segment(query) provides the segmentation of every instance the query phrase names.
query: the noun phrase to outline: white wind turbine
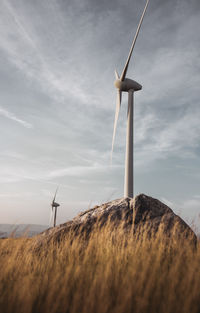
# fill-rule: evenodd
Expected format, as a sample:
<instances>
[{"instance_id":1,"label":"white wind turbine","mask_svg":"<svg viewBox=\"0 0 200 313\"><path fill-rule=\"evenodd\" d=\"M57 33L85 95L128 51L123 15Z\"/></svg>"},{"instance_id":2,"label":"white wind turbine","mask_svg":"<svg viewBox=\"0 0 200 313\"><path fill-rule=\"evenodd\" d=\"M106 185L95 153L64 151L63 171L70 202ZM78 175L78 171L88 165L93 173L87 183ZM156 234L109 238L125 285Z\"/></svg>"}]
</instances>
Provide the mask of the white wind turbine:
<instances>
[{"instance_id":1,"label":"white wind turbine","mask_svg":"<svg viewBox=\"0 0 200 313\"><path fill-rule=\"evenodd\" d=\"M115 73L116 79L114 84L117 89L117 98L115 118L114 125L113 137L112 142L112 153L113 151L115 137L118 118L121 105L122 92L128 92L128 102L127 123L126 146L125 172L124 191L124 197L128 197L133 198L134 193L133 188L133 147L133 114L134 110L133 105L134 105L133 98L134 91L135 92L142 89L142 86L134 80L126 78L126 76L131 56L138 36L143 20L149 1L147 0L146 4L137 29L126 63L124 68L120 77L117 71L115 69Z\"/></svg>"},{"instance_id":2,"label":"white wind turbine","mask_svg":"<svg viewBox=\"0 0 200 313\"><path fill-rule=\"evenodd\" d=\"M49 226L51 227L52 221L53 218L53 227L57 226L56 225L57 209L57 208L61 205L55 202L55 201L58 189L59 188L57 188L53 199L51 205L52 210L51 211L50 221L49 225L50 224Z\"/></svg>"}]
</instances>

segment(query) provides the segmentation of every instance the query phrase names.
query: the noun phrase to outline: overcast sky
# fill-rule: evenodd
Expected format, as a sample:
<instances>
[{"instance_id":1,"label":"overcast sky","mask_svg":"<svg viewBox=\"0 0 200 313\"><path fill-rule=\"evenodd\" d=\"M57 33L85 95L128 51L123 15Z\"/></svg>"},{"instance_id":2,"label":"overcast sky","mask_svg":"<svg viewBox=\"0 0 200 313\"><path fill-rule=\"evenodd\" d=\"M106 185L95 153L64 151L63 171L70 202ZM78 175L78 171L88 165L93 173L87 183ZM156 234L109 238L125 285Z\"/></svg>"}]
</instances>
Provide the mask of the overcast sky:
<instances>
[{"instance_id":1,"label":"overcast sky","mask_svg":"<svg viewBox=\"0 0 200 313\"><path fill-rule=\"evenodd\" d=\"M115 109L116 91L113 85L115 68L121 73L146 0L5 0L0 1L0 144L0 196L1 206L0 223L28 223L49 224L50 205L55 189L59 185L57 201L61 204L58 214L58 222L64 222L75 215L81 210L123 196L125 147L127 94L123 94L123 98L116 136L112 168L110 164L110 155ZM200 0L151 0L133 54L127 76L141 83L143 90L135 94L135 194L144 193L159 199L167 204L187 221L197 218L200 213L200 43Z\"/></svg>"}]
</instances>

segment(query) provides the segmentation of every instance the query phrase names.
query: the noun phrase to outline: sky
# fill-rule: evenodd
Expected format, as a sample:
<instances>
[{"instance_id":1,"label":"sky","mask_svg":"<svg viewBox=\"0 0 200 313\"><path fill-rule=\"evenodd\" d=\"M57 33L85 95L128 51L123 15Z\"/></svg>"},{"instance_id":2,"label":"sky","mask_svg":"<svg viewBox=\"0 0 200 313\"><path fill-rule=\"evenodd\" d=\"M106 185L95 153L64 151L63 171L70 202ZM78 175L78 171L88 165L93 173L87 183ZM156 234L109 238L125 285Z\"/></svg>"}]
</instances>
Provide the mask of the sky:
<instances>
[{"instance_id":1,"label":"sky","mask_svg":"<svg viewBox=\"0 0 200 313\"><path fill-rule=\"evenodd\" d=\"M123 196L127 102L127 94L124 92L117 130L112 165L110 165L110 158L116 99L116 90L113 84L115 79L114 70L122 71L141 15L145 5L145 0L34 0L1 0L0 5L0 149L0 223L24 223L49 224L50 205L57 186L59 186L57 200L60 204L58 215L58 223L66 222L79 212L94 206ZM200 211L200 64L200 0L150 0L144 20L130 63L127 76L139 82L144 88L135 94L134 123L135 130L134 165L135 194L144 193L164 202L189 223L198 223Z\"/></svg>"}]
</instances>

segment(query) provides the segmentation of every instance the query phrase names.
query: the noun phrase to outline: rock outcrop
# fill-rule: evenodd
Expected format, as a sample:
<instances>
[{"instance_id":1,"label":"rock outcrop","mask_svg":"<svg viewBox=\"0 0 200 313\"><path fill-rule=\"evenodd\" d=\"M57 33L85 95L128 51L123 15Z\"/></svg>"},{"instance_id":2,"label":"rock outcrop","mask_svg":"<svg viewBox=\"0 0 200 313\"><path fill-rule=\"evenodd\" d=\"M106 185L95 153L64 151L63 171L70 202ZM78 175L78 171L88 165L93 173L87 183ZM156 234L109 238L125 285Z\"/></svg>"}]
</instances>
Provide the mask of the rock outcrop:
<instances>
[{"instance_id":1,"label":"rock outcrop","mask_svg":"<svg viewBox=\"0 0 200 313\"><path fill-rule=\"evenodd\" d=\"M123 198L109 202L85 211L77 215L74 219L70 221L55 227L56 228L50 228L37 236L38 243L43 241L58 240L65 234L71 231L76 235L82 233L86 234L89 236L97 224L101 227L109 223L109 227L117 228L120 224L125 232L131 231L135 234L141 234L145 229L149 236L156 234L158 230L162 230L163 234L169 238L173 236L184 239L189 238L192 242L196 243L196 236L190 227L166 205L158 200L140 193L133 199L127 198Z\"/></svg>"}]
</instances>

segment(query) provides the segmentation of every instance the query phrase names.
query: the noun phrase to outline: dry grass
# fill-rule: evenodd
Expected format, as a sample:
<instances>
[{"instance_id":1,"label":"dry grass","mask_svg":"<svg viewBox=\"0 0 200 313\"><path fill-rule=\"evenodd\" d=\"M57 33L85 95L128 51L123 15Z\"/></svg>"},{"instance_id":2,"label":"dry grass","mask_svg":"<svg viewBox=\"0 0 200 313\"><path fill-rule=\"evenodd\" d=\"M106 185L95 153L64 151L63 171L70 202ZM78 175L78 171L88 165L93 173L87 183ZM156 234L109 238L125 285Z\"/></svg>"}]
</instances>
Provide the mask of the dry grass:
<instances>
[{"instance_id":1,"label":"dry grass","mask_svg":"<svg viewBox=\"0 0 200 313\"><path fill-rule=\"evenodd\" d=\"M9 238L0 241L0 313L13 313L17 312L26 313L44 313L48 312L67 313L105 313L109 312L124 313L163 313L195 313L200 312L200 246L194 251L188 243L174 240L164 240L161 232L154 239L148 239L145 233L136 240L131 234L125 234L121 229L111 232L109 226L100 230L96 230L88 242L78 236L72 241L73 234L69 234L60 244L51 242L38 253L30 249L34 239L23 238L19 239Z\"/></svg>"}]
</instances>

